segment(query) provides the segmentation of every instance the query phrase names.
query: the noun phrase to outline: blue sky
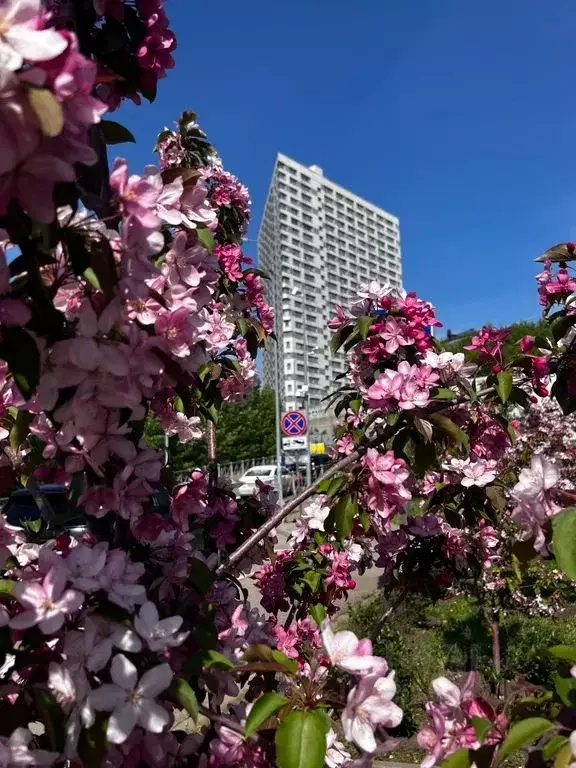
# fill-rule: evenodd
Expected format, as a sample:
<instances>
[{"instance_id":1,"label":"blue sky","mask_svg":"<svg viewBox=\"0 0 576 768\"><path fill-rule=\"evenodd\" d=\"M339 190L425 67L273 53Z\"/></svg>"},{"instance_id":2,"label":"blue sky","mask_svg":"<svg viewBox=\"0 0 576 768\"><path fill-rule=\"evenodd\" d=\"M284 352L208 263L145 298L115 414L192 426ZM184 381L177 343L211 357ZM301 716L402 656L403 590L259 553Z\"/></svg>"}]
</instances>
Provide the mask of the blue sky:
<instances>
[{"instance_id":1,"label":"blue sky","mask_svg":"<svg viewBox=\"0 0 576 768\"><path fill-rule=\"evenodd\" d=\"M502 324L539 315L532 258L554 243L576 238L576 60L573 53L576 15L574 0L485 0L481 4L470 0L297 0L286 2L222 0L207 3L167 0L166 9L179 40L175 68L160 85L157 102L137 108L126 106L115 115L135 133L138 145L114 148L129 159L134 172L151 159L154 134L187 107L194 109L226 163L250 188L254 207L250 238L255 238L276 152L281 151L304 163L321 165L328 177L400 217L404 263L404 284L435 304L446 329L460 330L486 322Z\"/></svg>"}]
</instances>

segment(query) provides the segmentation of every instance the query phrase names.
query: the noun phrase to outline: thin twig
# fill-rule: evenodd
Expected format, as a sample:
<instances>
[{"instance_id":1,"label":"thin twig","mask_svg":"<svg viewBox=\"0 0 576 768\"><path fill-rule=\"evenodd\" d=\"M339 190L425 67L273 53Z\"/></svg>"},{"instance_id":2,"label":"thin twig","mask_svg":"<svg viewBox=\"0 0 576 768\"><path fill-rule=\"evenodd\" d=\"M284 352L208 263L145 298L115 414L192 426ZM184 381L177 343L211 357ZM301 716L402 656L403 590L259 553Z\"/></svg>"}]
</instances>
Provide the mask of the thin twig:
<instances>
[{"instance_id":1,"label":"thin twig","mask_svg":"<svg viewBox=\"0 0 576 768\"><path fill-rule=\"evenodd\" d=\"M241 724L223 715L218 714L200 705L199 709L199 713L208 718L212 722L216 724L221 725L244 736L244 729Z\"/></svg>"}]
</instances>

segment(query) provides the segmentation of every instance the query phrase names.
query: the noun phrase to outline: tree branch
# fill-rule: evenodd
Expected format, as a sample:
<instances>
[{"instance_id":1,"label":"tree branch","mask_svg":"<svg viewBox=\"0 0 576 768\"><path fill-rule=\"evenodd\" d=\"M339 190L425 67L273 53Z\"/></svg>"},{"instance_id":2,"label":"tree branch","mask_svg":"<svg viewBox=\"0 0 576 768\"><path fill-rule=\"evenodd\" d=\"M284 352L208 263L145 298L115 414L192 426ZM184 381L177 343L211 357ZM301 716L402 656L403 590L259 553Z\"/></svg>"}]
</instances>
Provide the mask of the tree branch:
<instances>
[{"instance_id":1,"label":"tree branch","mask_svg":"<svg viewBox=\"0 0 576 768\"><path fill-rule=\"evenodd\" d=\"M277 512L237 548L229 557L227 561L218 566L215 572L219 575L242 560L250 550L260 542L267 534L284 520L286 516L314 494L317 488L322 482L356 463L371 444L369 443L339 461L330 469Z\"/></svg>"},{"instance_id":2,"label":"tree branch","mask_svg":"<svg viewBox=\"0 0 576 768\"><path fill-rule=\"evenodd\" d=\"M199 710L200 713L214 723L225 727L237 733L244 735L244 729L240 723L222 715L216 713L200 705Z\"/></svg>"}]
</instances>

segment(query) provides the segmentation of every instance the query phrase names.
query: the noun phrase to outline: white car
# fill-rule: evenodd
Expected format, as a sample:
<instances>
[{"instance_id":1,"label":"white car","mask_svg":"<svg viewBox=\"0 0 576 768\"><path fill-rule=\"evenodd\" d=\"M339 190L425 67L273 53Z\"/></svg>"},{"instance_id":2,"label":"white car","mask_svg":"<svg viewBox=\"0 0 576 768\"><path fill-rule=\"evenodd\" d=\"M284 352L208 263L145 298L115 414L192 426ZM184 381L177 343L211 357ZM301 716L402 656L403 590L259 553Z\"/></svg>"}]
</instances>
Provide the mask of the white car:
<instances>
[{"instance_id":1,"label":"white car","mask_svg":"<svg viewBox=\"0 0 576 768\"><path fill-rule=\"evenodd\" d=\"M256 480L260 480L264 484L271 485L278 490L278 474L276 465L263 465L253 467L246 471L238 480L235 487L235 493L239 496L243 497L252 495L256 490ZM292 491L292 475L286 470L282 470L282 483L283 493L286 494Z\"/></svg>"}]
</instances>

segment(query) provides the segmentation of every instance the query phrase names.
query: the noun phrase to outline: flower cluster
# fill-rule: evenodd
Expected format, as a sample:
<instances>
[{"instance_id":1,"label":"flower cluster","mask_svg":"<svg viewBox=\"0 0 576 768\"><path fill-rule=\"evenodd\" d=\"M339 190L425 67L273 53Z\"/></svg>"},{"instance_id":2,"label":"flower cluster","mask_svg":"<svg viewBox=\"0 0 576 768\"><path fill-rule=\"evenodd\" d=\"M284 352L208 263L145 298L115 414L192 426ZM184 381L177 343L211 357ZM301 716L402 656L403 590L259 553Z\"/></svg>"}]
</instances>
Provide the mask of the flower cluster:
<instances>
[{"instance_id":1,"label":"flower cluster","mask_svg":"<svg viewBox=\"0 0 576 768\"><path fill-rule=\"evenodd\" d=\"M3 149L3 160L0 166L0 215L6 214L9 203L18 205L38 221L51 222L55 215L53 195L55 184L75 181L75 163L94 164L98 156L88 142L88 129L99 122L107 107L92 95L97 66L79 52L77 39L73 33L46 28L46 17L40 0L9 0L0 11L0 133Z\"/></svg>"},{"instance_id":2,"label":"flower cluster","mask_svg":"<svg viewBox=\"0 0 576 768\"><path fill-rule=\"evenodd\" d=\"M393 701L396 691L393 672L389 671L385 659L372 655L372 643L368 640L359 640L350 630L334 633L329 623L325 622L322 626L322 640L331 665L355 676L356 682L348 695L346 705L342 714L342 725L346 739L353 742L364 752L370 754L376 750L377 744L373 732L378 728L393 728L399 725L402 719L403 712Z\"/></svg>"},{"instance_id":3,"label":"flower cluster","mask_svg":"<svg viewBox=\"0 0 576 768\"><path fill-rule=\"evenodd\" d=\"M446 678L440 677L433 681L432 685L439 702L428 702L425 707L431 723L422 727L418 734L418 744L428 752L421 764L422 768L430 768L442 762L446 757L462 748L478 748L482 743L486 745L495 744L502 740L507 724L506 715L496 713L492 707L483 698L473 696L475 676L472 672L460 688ZM473 718L481 718L491 724L481 743L475 731Z\"/></svg>"}]
</instances>

